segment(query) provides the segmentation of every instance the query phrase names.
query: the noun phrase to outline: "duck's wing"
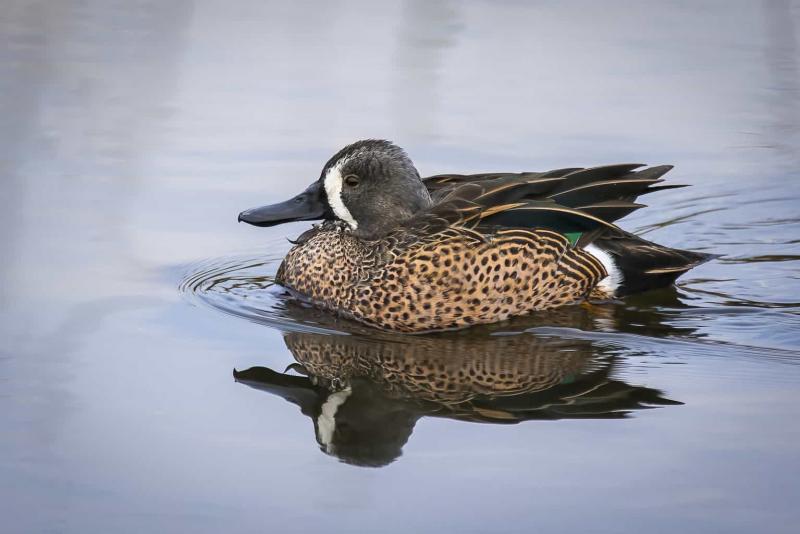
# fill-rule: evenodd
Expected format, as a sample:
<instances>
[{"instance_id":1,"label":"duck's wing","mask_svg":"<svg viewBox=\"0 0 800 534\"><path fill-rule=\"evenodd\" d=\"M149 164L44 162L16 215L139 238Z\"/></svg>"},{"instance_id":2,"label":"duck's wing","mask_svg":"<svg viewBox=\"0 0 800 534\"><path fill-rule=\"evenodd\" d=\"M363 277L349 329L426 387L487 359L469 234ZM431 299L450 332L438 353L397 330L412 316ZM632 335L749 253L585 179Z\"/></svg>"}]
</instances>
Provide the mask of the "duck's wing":
<instances>
[{"instance_id":1,"label":"duck's wing","mask_svg":"<svg viewBox=\"0 0 800 534\"><path fill-rule=\"evenodd\" d=\"M543 183L554 183L556 179L561 178L568 174L586 169L580 168L565 168L542 172L498 173L462 174L439 174L422 179L434 199L441 198L449 193L454 189L465 184L487 184L497 180L528 182L539 180Z\"/></svg>"},{"instance_id":2,"label":"duck's wing","mask_svg":"<svg viewBox=\"0 0 800 534\"><path fill-rule=\"evenodd\" d=\"M642 164L620 164L583 169L569 168L540 173L492 173L469 175L435 175L424 180L434 200L434 206L418 220L418 224L429 224L434 221L439 225L478 227L547 228L566 234L596 234L605 229L619 230L613 222L644 206L635 202L638 196L659 190L683 186L679 185L660 185L663 181L662 176L673 167L664 165L642 169Z\"/></svg>"}]
</instances>

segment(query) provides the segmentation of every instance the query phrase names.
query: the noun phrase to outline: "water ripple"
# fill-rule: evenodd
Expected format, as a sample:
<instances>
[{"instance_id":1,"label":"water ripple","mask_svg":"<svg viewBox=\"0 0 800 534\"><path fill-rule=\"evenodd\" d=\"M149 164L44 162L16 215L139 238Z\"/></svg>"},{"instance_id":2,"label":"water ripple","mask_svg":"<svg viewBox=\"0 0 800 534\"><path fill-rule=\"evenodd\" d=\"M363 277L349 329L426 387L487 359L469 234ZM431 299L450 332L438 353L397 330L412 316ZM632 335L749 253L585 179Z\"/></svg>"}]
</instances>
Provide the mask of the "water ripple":
<instances>
[{"instance_id":1,"label":"water ripple","mask_svg":"<svg viewBox=\"0 0 800 534\"><path fill-rule=\"evenodd\" d=\"M578 338L606 348L611 346L620 353L659 356L670 354L728 356L797 363L796 335L788 334L800 324L800 303L755 301L720 290L718 286L730 280L708 278L688 281L677 290L671 288L630 297L623 302L569 307L516 318L492 325L482 325L456 333L433 335L444 338L480 340L499 335ZM297 300L273 279L282 258L277 254L252 253L206 260L189 266L180 285L181 293L191 302L286 332L341 334L355 334L363 339L380 342L419 339L426 336L405 336L380 332L314 308ZM776 337L762 327L767 323L782 326L783 335Z\"/></svg>"}]
</instances>

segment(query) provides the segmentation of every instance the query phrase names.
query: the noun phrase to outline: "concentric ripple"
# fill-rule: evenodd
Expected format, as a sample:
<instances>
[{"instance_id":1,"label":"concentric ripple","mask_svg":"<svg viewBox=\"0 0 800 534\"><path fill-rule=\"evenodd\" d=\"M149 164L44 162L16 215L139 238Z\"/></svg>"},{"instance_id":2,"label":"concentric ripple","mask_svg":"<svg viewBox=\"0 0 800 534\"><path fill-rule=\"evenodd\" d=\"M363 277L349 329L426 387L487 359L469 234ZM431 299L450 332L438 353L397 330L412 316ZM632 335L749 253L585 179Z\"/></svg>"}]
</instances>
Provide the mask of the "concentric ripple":
<instances>
[{"instance_id":1,"label":"concentric ripple","mask_svg":"<svg viewBox=\"0 0 800 534\"><path fill-rule=\"evenodd\" d=\"M251 253L210 259L190 265L179 287L182 294L192 303L211 307L224 313L274 327L284 331L299 331L329 333L339 333L344 329L336 319L302 304L291 297L285 289L275 284L274 278L283 255Z\"/></svg>"},{"instance_id":2,"label":"concentric ripple","mask_svg":"<svg viewBox=\"0 0 800 534\"><path fill-rule=\"evenodd\" d=\"M727 298L721 303L709 297L710 290L690 286L707 286L703 280L692 280L682 290L669 289L631 297L620 303L592 307L575 306L511 319L501 323L477 326L459 334L478 338L495 335L533 334L538 336L582 339L631 353L669 353L678 346L683 354L726 354L796 363L795 337L764 339L762 331L750 332L750 325L762 324L755 320L769 313L773 322L788 320L796 326L796 304L776 308L772 306L733 306ZM182 293L190 302L210 307L223 313L289 332L340 334L354 334L367 339L384 339L389 335L311 307L275 283L275 276L283 256L283 252L265 253L260 251L205 260L189 266L179 286Z\"/></svg>"}]
</instances>

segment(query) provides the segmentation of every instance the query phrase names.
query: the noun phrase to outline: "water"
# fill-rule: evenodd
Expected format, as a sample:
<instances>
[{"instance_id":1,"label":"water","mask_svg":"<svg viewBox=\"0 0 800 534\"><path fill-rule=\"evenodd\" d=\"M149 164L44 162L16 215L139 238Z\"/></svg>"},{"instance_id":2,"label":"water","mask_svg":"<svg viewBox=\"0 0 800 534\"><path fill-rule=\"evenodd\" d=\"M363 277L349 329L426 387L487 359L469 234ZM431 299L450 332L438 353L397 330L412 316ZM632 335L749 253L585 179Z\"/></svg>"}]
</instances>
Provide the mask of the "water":
<instances>
[{"instance_id":1,"label":"water","mask_svg":"<svg viewBox=\"0 0 800 534\"><path fill-rule=\"evenodd\" d=\"M4 532L326 531L793 532L798 520L800 416L800 4L791 1L682 3L406 2L391 3L45 2L11 0L0 12L0 243L0 507ZM364 137L386 137L406 147L422 173L537 170L628 161L677 165L667 178L693 187L656 193L622 225L660 243L725 255L683 276L677 288L634 297L614 305L574 308L461 332L415 337L378 334L293 303L270 281L284 252L306 223L262 229L235 224L243 208L288 198L317 177L324 161L343 144Z\"/></svg>"}]
</instances>

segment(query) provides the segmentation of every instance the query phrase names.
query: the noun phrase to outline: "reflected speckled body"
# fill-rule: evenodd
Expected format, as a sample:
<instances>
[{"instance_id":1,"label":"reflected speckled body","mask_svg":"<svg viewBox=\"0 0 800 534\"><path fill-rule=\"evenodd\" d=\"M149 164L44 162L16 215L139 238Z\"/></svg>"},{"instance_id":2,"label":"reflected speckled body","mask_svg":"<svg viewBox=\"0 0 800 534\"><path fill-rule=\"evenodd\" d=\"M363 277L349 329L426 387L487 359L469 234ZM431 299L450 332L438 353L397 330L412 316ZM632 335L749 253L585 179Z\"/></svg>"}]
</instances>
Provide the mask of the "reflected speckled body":
<instances>
[{"instance_id":1,"label":"reflected speckled body","mask_svg":"<svg viewBox=\"0 0 800 534\"><path fill-rule=\"evenodd\" d=\"M345 385L362 376L379 385L384 393L394 398L410 398L420 401L454 404L467 402L477 397L499 397L539 392L568 381L573 377L592 372L599 365L581 343L529 336L502 336L477 340L470 338L430 338L420 335L411 342L366 342L357 336L336 336L302 333L292 333L285 336L284 341L298 363L319 383Z\"/></svg>"}]
</instances>

